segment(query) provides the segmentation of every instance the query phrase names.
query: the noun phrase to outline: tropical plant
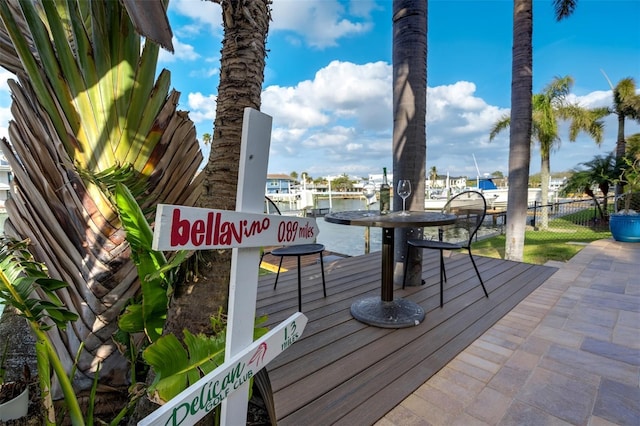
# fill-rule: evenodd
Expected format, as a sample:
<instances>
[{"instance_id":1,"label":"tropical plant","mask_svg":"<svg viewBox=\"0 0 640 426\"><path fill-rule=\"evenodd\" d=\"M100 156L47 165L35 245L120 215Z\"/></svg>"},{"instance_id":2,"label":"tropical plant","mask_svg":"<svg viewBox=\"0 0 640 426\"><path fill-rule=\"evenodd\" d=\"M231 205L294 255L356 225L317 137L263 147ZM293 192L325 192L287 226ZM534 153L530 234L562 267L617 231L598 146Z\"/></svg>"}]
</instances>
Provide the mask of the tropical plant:
<instances>
[{"instance_id":1,"label":"tropical plant","mask_svg":"<svg viewBox=\"0 0 640 426\"><path fill-rule=\"evenodd\" d=\"M394 0L392 8L393 36L392 58L393 72L393 171L394 181L391 185L392 189L396 188L399 179L409 179L414 187L407 204L410 210L424 209L426 169L426 137L427 45L427 2L422 0ZM422 230L418 228L404 228L395 234L394 265L400 266L394 269L394 281L399 283L403 282L403 272L406 241L421 234ZM420 282L421 254L416 250L406 264L411 272L407 278L411 286ZM393 196L393 210L398 211L402 209L402 198Z\"/></svg>"},{"instance_id":2,"label":"tropical plant","mask_svg":"<svg viewBox=\"0 0 640 426\"><path fill-rule=\"evenodd\" d=\"M614 183L623 185L624 190L624 194L620 197L624 198L624 208L618 211L618 214L631 215L629 214L635 215L640 214L636 211L631 209L631 204L635 193L640 191L640 155L632 156L624 156L619 164L620 175L618 179L614 179Z\"/></svg>"},{"instance_id":3,"label":"tropical plant","mask_svg":"<svg viewBox=\"0 0 640 426\"><path fill-rule=\"evenodd\" d=\"M583 192L592 198L598 210L600 217L604 219L607 211L607 197L611 184L618 175L618 170L614 154L611 153L605 156L597 155L591 161L580 163L580 167L575 169L567 181L561 192L564 195L577 192ZM596 184L603 195L603 205L601 206L592 188Z\"/></svg>"},{"instance_id":4,"label":"tropical plant","mask_svg":"<svg viewBox=\"0 0 640 426\"><path fill-rule=\"evenodd\" d=\"M66 309L56 292L67 287L66 283L49 277L45 266L34 259L28 248L29 240L20 241L7 237L0 237L0 299L4 304L14 307L20 316L25 318L36 338L38 376L46 414L45 419L46 424L55 424L56 419L52 401L50 371L54 370L65 398L65 402L71 422L75 425L84 424L83 416L70 379L52 341L47 334L47 330L54 328L65 330L69 322L77 320L78 315Z\"/></svg>"},{"instance_id":5,"label":"tropical plant","mask_svg":"<svg viewBox=\"0 0 640 426\"><path fill-rule=\"evenodd\" d=\"M605 74L613 95L613 104L608 113L616 115L618 123L616 145L616 159L621 162L627 153L627 147L625 135L625 122L627 118L634 119L640 121L640 95L638 95L636 88L635 80L630 77L620 80L614 88L611 82ZM621 185L616 185L616 195L618 196L622 191Z\"/></svg>"},{"instance_id":6,"label":"tropical plant","mask_svg":"<svg viewBox=\"0 0 640 426\"><path fill-rule=\"evenodd\" d=\"M550 176L550 157L553 150L558 148L560 141L558 130L558 119L570 119L570 140L574 141L580 131L586 131L599 145L602 141L603 123L599 119L607 113L605 109L589 109L583 108L576 104L568 104L566 99L574 80L569 76L557 77L543 89L541 93L532 96L532 138L538 141L540 147L541 161L541 202L542 206L541 217L541 228L546 229L548 225L548 192ZM490 140L494 140L495 136L511 124L510 117L505 115L496 122L490 132Z\"/></svg>"},{"instance_id":7,"label":"tropical plant","mask_svg":"<svg viewBox=\"0 0 640 426\"><path fill-rule=\"evenodd\" d=\"M0 65L16 75L17 81L8 81L14 101L9 132L11 141L2 140L2 148L15 176L13 197L6 202L9 218L5 224L5 233L34 242L29 247L35 258L45 263L52 278L70 283L68 287L55 289L59 298L69 311L81 316L75 327L65 329L51 328L46 330L65 369L71 371L81 341L85 345L78 358L78 372L73 383L77 391L90 390L99 364L100 389L123 389L130 383L128 360L118 349L113 337L118 328L117 319L123 308L140 290L140 282L116 207L95 179L130 166L141 191L140 205L148 218L157 203L194 205L195 190L203 177L193 180L202 159L195 135L195 128L186 115L176 109L180 93L169 90L170 74L164 69L155 80L159 47L148 39L141 50L141 40L121 3L110 1L8 1L0 2Z\"/></svg>"}]
</instances>

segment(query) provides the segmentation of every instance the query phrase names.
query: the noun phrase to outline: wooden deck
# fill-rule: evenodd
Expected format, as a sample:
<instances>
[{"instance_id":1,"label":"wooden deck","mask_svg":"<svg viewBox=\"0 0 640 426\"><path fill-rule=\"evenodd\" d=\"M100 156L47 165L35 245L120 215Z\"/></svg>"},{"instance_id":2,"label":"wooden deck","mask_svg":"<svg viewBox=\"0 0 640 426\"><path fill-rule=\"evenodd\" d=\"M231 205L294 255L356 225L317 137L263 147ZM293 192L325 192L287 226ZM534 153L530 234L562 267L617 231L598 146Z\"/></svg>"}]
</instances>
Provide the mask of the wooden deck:
<instances>
[{"instance_id":1,"label":"wooden deck","mask_svg":"<svg viewBox=\"0 0 640 426\"><path fill-rule=\"evenodd\" d=\"M385 329L365 325L352 318L349 309L351 304L360 297L380 294L380 252L348 258L325 264L327 298L323 298L319 264L302 265L302 293L303 311L309 320L302 338L271 362L268 367L273 389L278 425L362 425L373 424L409 395L548 278L556 268L478 257L476 261L490 296L485 298L467 254L456 253L446 260L448 283L445 283L444 308L439 307L439 286L437 252L425 250L423 274L426 285L395 290L395 296L407 298L421 305L426 311L426 321L415 327L400 329ZM297 310L297 275L295 269L281 274L277 290L273 290L275 274L260 277L257 314L268 314L267 324L278 324Z\"/></svg>"}]
</instances>

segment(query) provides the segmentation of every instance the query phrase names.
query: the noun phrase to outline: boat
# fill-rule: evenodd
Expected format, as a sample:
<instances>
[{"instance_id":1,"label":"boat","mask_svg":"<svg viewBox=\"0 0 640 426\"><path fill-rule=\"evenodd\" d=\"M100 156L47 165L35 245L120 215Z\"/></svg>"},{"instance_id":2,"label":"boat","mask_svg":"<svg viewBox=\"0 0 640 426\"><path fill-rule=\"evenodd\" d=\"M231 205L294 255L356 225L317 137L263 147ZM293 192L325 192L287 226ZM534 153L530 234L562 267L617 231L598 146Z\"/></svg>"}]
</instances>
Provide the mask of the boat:
<instances>
[{"instance_id":1,"label":"boat","mask_svg":"<svg viewBox=\"0 0 640 426\"><path fill-rule=\"evenodd\" d=\"M485 196L488 210L506 210L508 199L508 188L498 188L492 178L479 178L477 187L467 188L463 190L475 190L480 192ZM454 191L444 191L441 195L431 198L425 199L425 210L441 210L445 205L449 198L456 194ZM541 188L528 188L528 194L527 201L530 207L536 202L541 203Z\"/></svg>"}]
</instances>

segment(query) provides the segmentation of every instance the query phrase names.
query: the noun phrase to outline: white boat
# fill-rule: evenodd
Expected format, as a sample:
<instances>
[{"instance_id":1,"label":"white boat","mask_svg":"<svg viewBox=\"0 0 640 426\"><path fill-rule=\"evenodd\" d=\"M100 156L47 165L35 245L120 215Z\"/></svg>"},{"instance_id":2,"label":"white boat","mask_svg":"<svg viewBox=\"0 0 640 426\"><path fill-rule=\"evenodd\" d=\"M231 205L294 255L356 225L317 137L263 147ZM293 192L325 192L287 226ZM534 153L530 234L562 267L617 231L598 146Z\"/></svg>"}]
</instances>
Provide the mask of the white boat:
<instances>
[{"instance_id":1,"label":"white boat","mask_svg":"<svg viewBox=\"0 0 640 426\"><path fill-rule=\"evenodd\" d=\"M491 178L480 178L478 187L469 188L483 193L487 203L487 208L491 210L505 210L507 206L508 196L508 188L498 188ZM432 199L425 199L425 210L441 210L449 199L446 197L440 197ZM534 202L541 203L541 188L528 188L528 198L527 196L528 205L532 206Z\"/></svg>"}]
</instances>

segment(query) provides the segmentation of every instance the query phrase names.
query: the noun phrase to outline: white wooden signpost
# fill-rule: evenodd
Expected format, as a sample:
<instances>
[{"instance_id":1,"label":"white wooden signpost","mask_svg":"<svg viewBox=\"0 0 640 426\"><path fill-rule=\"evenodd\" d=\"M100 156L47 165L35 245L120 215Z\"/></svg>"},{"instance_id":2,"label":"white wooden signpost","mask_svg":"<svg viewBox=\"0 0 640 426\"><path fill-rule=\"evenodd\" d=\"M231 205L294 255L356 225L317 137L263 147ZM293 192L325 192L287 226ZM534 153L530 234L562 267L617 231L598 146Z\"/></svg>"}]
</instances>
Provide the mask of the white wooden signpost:
<instances>
[{"instance_id":1,"label":"white wooden signpost","mask_svg":"<svg viewBox=\"0 0 640 426\"><path fill-rule=\"evenodd\" d=\"M138 424L143 425L192 425L221 402L221 425L226 426L246 424L250 378L261 368L300 337L308 319L301 313L296 313L257 341L253 342L257 292L259 252L261 246L302 244L315 241L319 231L315 219L268 215L264 215L264 195L271 130L271 117L247 107L244 112L236 205L237 212L167 205L160 205L157 210L153 244L154 250L170 250L233 249L230 282L225 363L168 402Z\"/></svg>"},{"instance_id":2,"label":"white wooden signpost","mask_svg":"<svg viewBox=\"0 0 640 426\"><path fill-rule=\"evenodd\" d=\"M139 426L154 425L192 425L229 397L236 390L240 388L250 380L256 373L297 340L301 335L307 322L307 317L298 311L285 321L241 351L236 355L186 389L143 420L138 423ZM242 423L237 421L227 422L230 424L246 424L246 417ZM245 404L245 413L247 408Z\"/></svg>"}]
</instances>

